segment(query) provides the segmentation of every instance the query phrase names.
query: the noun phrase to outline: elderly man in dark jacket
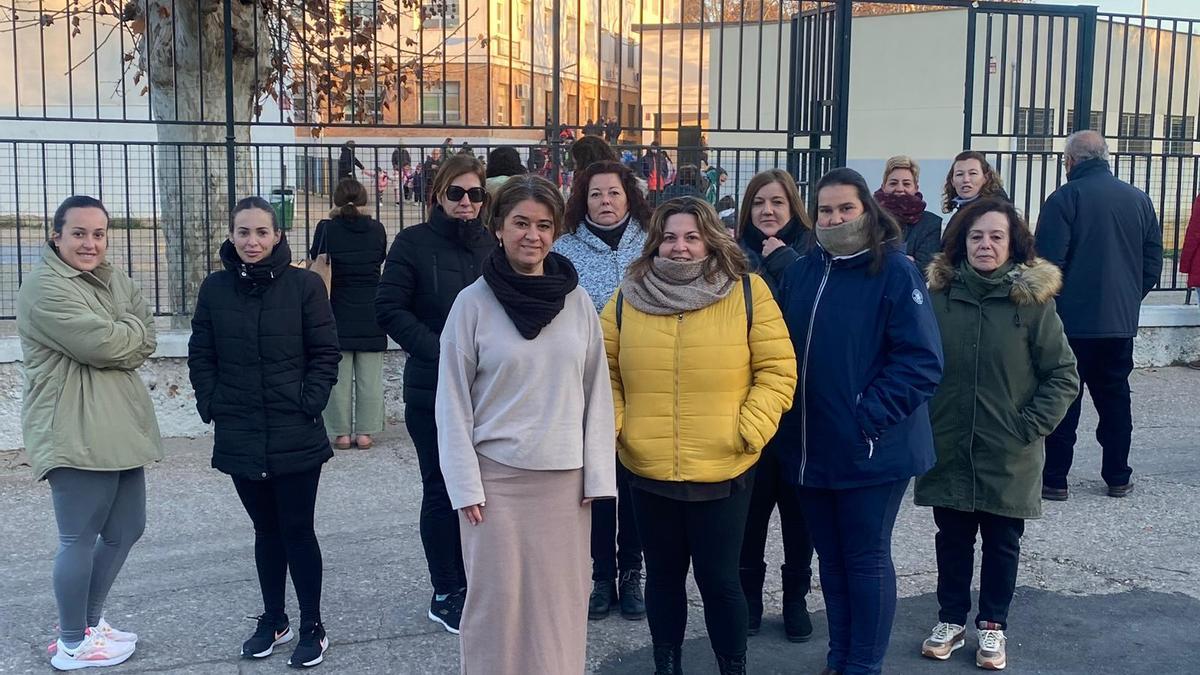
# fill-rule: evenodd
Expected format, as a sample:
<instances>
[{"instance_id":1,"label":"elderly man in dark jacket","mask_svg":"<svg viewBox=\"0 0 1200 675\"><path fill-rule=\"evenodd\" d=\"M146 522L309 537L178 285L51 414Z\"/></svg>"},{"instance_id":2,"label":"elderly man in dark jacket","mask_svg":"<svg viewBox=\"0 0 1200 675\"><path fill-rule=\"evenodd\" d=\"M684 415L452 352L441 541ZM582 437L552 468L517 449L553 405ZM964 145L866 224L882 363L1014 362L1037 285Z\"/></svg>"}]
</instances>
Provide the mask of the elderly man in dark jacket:
<instances>
[{"instance_id":1,"label":"elderly man in dark jacket","mask_svg":"<svg viewBox=\"0 0 1200 675\"><path fill-rule=\"evenodd\" d=\"M1131 405L1128 379L1133 367L1133 339L1136 335L1141 301L1158 282L1162 267L1162 235L1151 200L1145 193L1114 177L1108 163L1108 148L1103 136L1089 129L1068 136L1065 155L1068 182L1052 194L1043 205L1036 232L1036 248L1043 257L1063 269L1064 286L1056 305L1077 360L1080 378L1090 392L1099 417L1096 435L1103 449L1102 476L1107 484L1109 497L1125 497L1132 489L1132 470L1128 463L1132 428ZM1071 466L1082 399L1082 391L1059 426L1046 440L1046 463L1043 475L1043 499L1067 500L1067 477Z\"/></svg>"}]
</instances>

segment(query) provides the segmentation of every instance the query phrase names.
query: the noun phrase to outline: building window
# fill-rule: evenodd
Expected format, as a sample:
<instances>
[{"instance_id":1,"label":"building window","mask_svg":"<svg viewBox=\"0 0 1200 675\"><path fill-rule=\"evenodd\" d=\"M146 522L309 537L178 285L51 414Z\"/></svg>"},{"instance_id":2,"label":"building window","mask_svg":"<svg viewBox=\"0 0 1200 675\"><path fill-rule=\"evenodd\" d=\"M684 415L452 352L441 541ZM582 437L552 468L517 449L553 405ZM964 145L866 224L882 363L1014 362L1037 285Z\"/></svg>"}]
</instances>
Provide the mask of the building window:
<instances>
[{"instance_id":1,"label":"building window","mask_svg":"<svg viewBox=\"0 0 1200 675\"><path fill-rule=\"evenodd\" d=\"M1104 119L1104 115L1103 111L1089 111L1088 123L1085 128L1097 131L1102 131ZM1067 111L1066 132L1069 135L1075 132L1075 117L1073 111Z\"/></svg>"},{"instance_id":2,"label":"building window","mask_svg":"<svg viewBox=\"0 0 1200 675\"><path fill-rule=\"evenodd\" d=\"M356 19L364 19L370 21L375 19L377 15L377 0L348 0L344 6L344 11L347 17L352 17Z\"/></svg>"},{"instance_id":3,"label":"building window","mask_svg":"<svg viewBox=\"0 0 1200 675\"><path fill-rule=\"evenodd\" d=\"M495 105L496 121L499 124L504 124L506 121L506 114L509 106L510 96L510 89L507 84L501 83L497 85L497 89Z\"/></svg>"},{"instance_id":4,"label":"building window","mask_svg":"<svg viewBox=\"0 0 1200 675\"><path fill-rule=\"evenodd\" d=\"M343 111L343 120L347 122L359 121L369 123L378 122L383 119L385 95L382 91L378 97L375 91L367 89L361 89L355 92L354 97L349 100Z\"/></svg>"},{"instance_id":5,"label":"building window","mask_svg":"<svg viewBox=\"0 0 1200 675\"><path fill-rule=\"evenodd\" d=\"M430 124L456 124L461 123L460 107L460 83L456 82L426 83L422 97L422 122Z\"/></svg>"},{"instance_id":6,"label":"building window","mask_svg":"<svg viewBox=\"0 0 1200 675\"><path fill-rule=\"evenodd\" d=\"M1196 120L1195 116L1167 115L1163 117L1167 138L1176 140L1168 140L1165 144L1165 150L1167 154L1176 155L1193 155L1193 142L1195 138Z\"/></svg>"},{"instance_id":7,"label":"building window","mask_svg":"<svg viewBox=\"0 0 1200 675\"><path fill-rule=\"evenodd\" d=\"M1118 152L1125 153L1151 153L1152 119L1150 113L1121 113L1118 131Z\"/></svg>"},{"instance_id":8,"label":"building window","mask_svg":"<svg viewBox=\"0 0 1200 675\"><path fill-rule=\"evenodd\" d=\"M422 0L421 4L422 28L452 28L459 25L459 0Z\"/></svg>"},{"instance_id":9,"label":"building window","mask_svg":"<svg viewBox=\"0 0 1200 675\"><path fill-rule=\"evenodd\" d=\"M1053 108L1032 108L1020 107L1018 113L1015 132L1016 140L1016 150L1020 152L1052 152L1052 144L1051 133L1053 125Z\"/></svg>"},{"instance_id":10,"label":"building window","mask_svg":"<svg viewBox=\"0 0 1200 675\"><path fill-rule=\"evenodd\" d=\"M635 67L636 63L637 54L636 43L630 42L627 46L627 67L631 68Z\"/></svg>"}]
</instances>

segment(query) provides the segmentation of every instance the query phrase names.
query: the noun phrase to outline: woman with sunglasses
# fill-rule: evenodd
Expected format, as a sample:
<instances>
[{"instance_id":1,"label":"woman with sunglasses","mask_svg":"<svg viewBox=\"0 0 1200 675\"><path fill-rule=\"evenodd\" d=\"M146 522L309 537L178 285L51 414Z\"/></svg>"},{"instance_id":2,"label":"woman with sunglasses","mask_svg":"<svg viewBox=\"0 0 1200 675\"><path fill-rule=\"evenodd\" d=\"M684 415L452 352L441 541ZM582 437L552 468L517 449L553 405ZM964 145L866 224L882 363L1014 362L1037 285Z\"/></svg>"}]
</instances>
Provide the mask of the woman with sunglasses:
<instances>
[{"instance_id":1,"label":"woman with sunglasses","mask_svg":"<svg viewBox=\"0 0 1200 675\"><path fill-rule=\"evenodd\" d=\"M386 259L376 298L378 323L408 354L403 377L406 426L416 450L423 484L420 532L434 591L427 617L457 635L467 586L461 550L458 515L451 506L440 464L434 410L441 332L457 295L481 275L483 262L496 246L496 240L484 228L480 215L488 200L484 166L472 155L458 154L448 157L434 178L426 223L403 229L396 237Z\"/></svg>"}]
</instances>

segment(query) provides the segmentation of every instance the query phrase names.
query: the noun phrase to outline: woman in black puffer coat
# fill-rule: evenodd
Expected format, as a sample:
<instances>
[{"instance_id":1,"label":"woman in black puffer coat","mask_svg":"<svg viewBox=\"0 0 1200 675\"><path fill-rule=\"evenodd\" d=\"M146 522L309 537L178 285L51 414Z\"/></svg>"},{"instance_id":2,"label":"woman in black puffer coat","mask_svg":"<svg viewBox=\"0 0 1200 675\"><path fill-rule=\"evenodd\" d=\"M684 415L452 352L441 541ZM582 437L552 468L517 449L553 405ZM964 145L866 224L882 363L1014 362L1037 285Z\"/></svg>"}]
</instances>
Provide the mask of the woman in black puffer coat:
<instances>
[{"instance_id":1,"label":"woman in black puffer coat","mask_svg":"<svg viewBox=\"0 0 1200 675\"><path fill-rule=\"evenodd\" d=\"M473 156L457 153L442 164L433 183L427 221L400 231L389 250L375 301L379 324L407 353L403 377L406 427L413 441L421 473L423 494L420 518L420 533L434 590L427 617L457 635L465 594L466 580L459 533L459 514L452 507L440 466L434 410L441 333L457 294L481 276L483 263L497 246L496 238L484 229L481 215L489 200L484 186L486 178L482 164Z\"/></svg>"},{"instance_id":2,"label":"woman in black puffer coat","mask_svg":"<svg viewBox=\"0 0 1200 675\"><path fill-rule=\"evenodd\" d=\"M229 239L219 251L225 269L211 274L201 286L192 323L188 365L201 419L215 426L212 466L232 477L237 492L254 525L256 564L264 605L255 634L242 645L242 657L263 658L293 636L284 607L286 575L289 569L301 607L300 639L288 665L317 665L328 643L320 616L322 560L313 525L317 489L322 465L333 455L321 417L336 379L340 357L337 333L322 279L314 273L291 266L291 252L269 204L257 196L241 200L233 210Z\"/></svg>"},{"instance_id":3,"label":"woman in black puffer coat","mask_svg":"<svg viewBox=\"0 0 1200 675\"><path fill-rule=\"evenodd\" d=\"M328 219L317 223L309 253L310 259L328 253L332 271L330 297L342 355L336 384L323 415L327 432L334 436L335 449L350 449L352 442L362 449L370 448L374 442L371 436L384 428L384 407L382 377L383 355L387 348L387 337L376 321L375 296L380 277L380 269L386 254L387 236L382 224L359 210L367 204L367 191L357 180L350 178L339 182L334 194L334 207Z\"/></svg>"}]
</instances>

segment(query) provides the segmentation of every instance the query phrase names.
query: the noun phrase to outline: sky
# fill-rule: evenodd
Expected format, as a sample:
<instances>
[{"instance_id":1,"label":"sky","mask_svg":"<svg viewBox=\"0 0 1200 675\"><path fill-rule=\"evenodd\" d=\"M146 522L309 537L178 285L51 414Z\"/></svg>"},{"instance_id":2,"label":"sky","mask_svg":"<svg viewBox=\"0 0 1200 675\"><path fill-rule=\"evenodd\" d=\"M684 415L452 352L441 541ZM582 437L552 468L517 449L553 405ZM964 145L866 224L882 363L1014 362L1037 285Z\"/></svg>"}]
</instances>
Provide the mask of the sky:
<instances>
[{"instance_id":1,"label":"sky","mask_svg":"<svg viewBox=\"0 0 1200 675\"><path fill-rule=\"evenodd\" d=\"M1182 18L1193 18L1200 19L1200 0L1147 0L1147 14L1153 16L1166 16ZM1095 5L1103 12L1141 14L1142 0L1036 0L1037 4L1072 4Z\"/></svg>"}]
</instances>

